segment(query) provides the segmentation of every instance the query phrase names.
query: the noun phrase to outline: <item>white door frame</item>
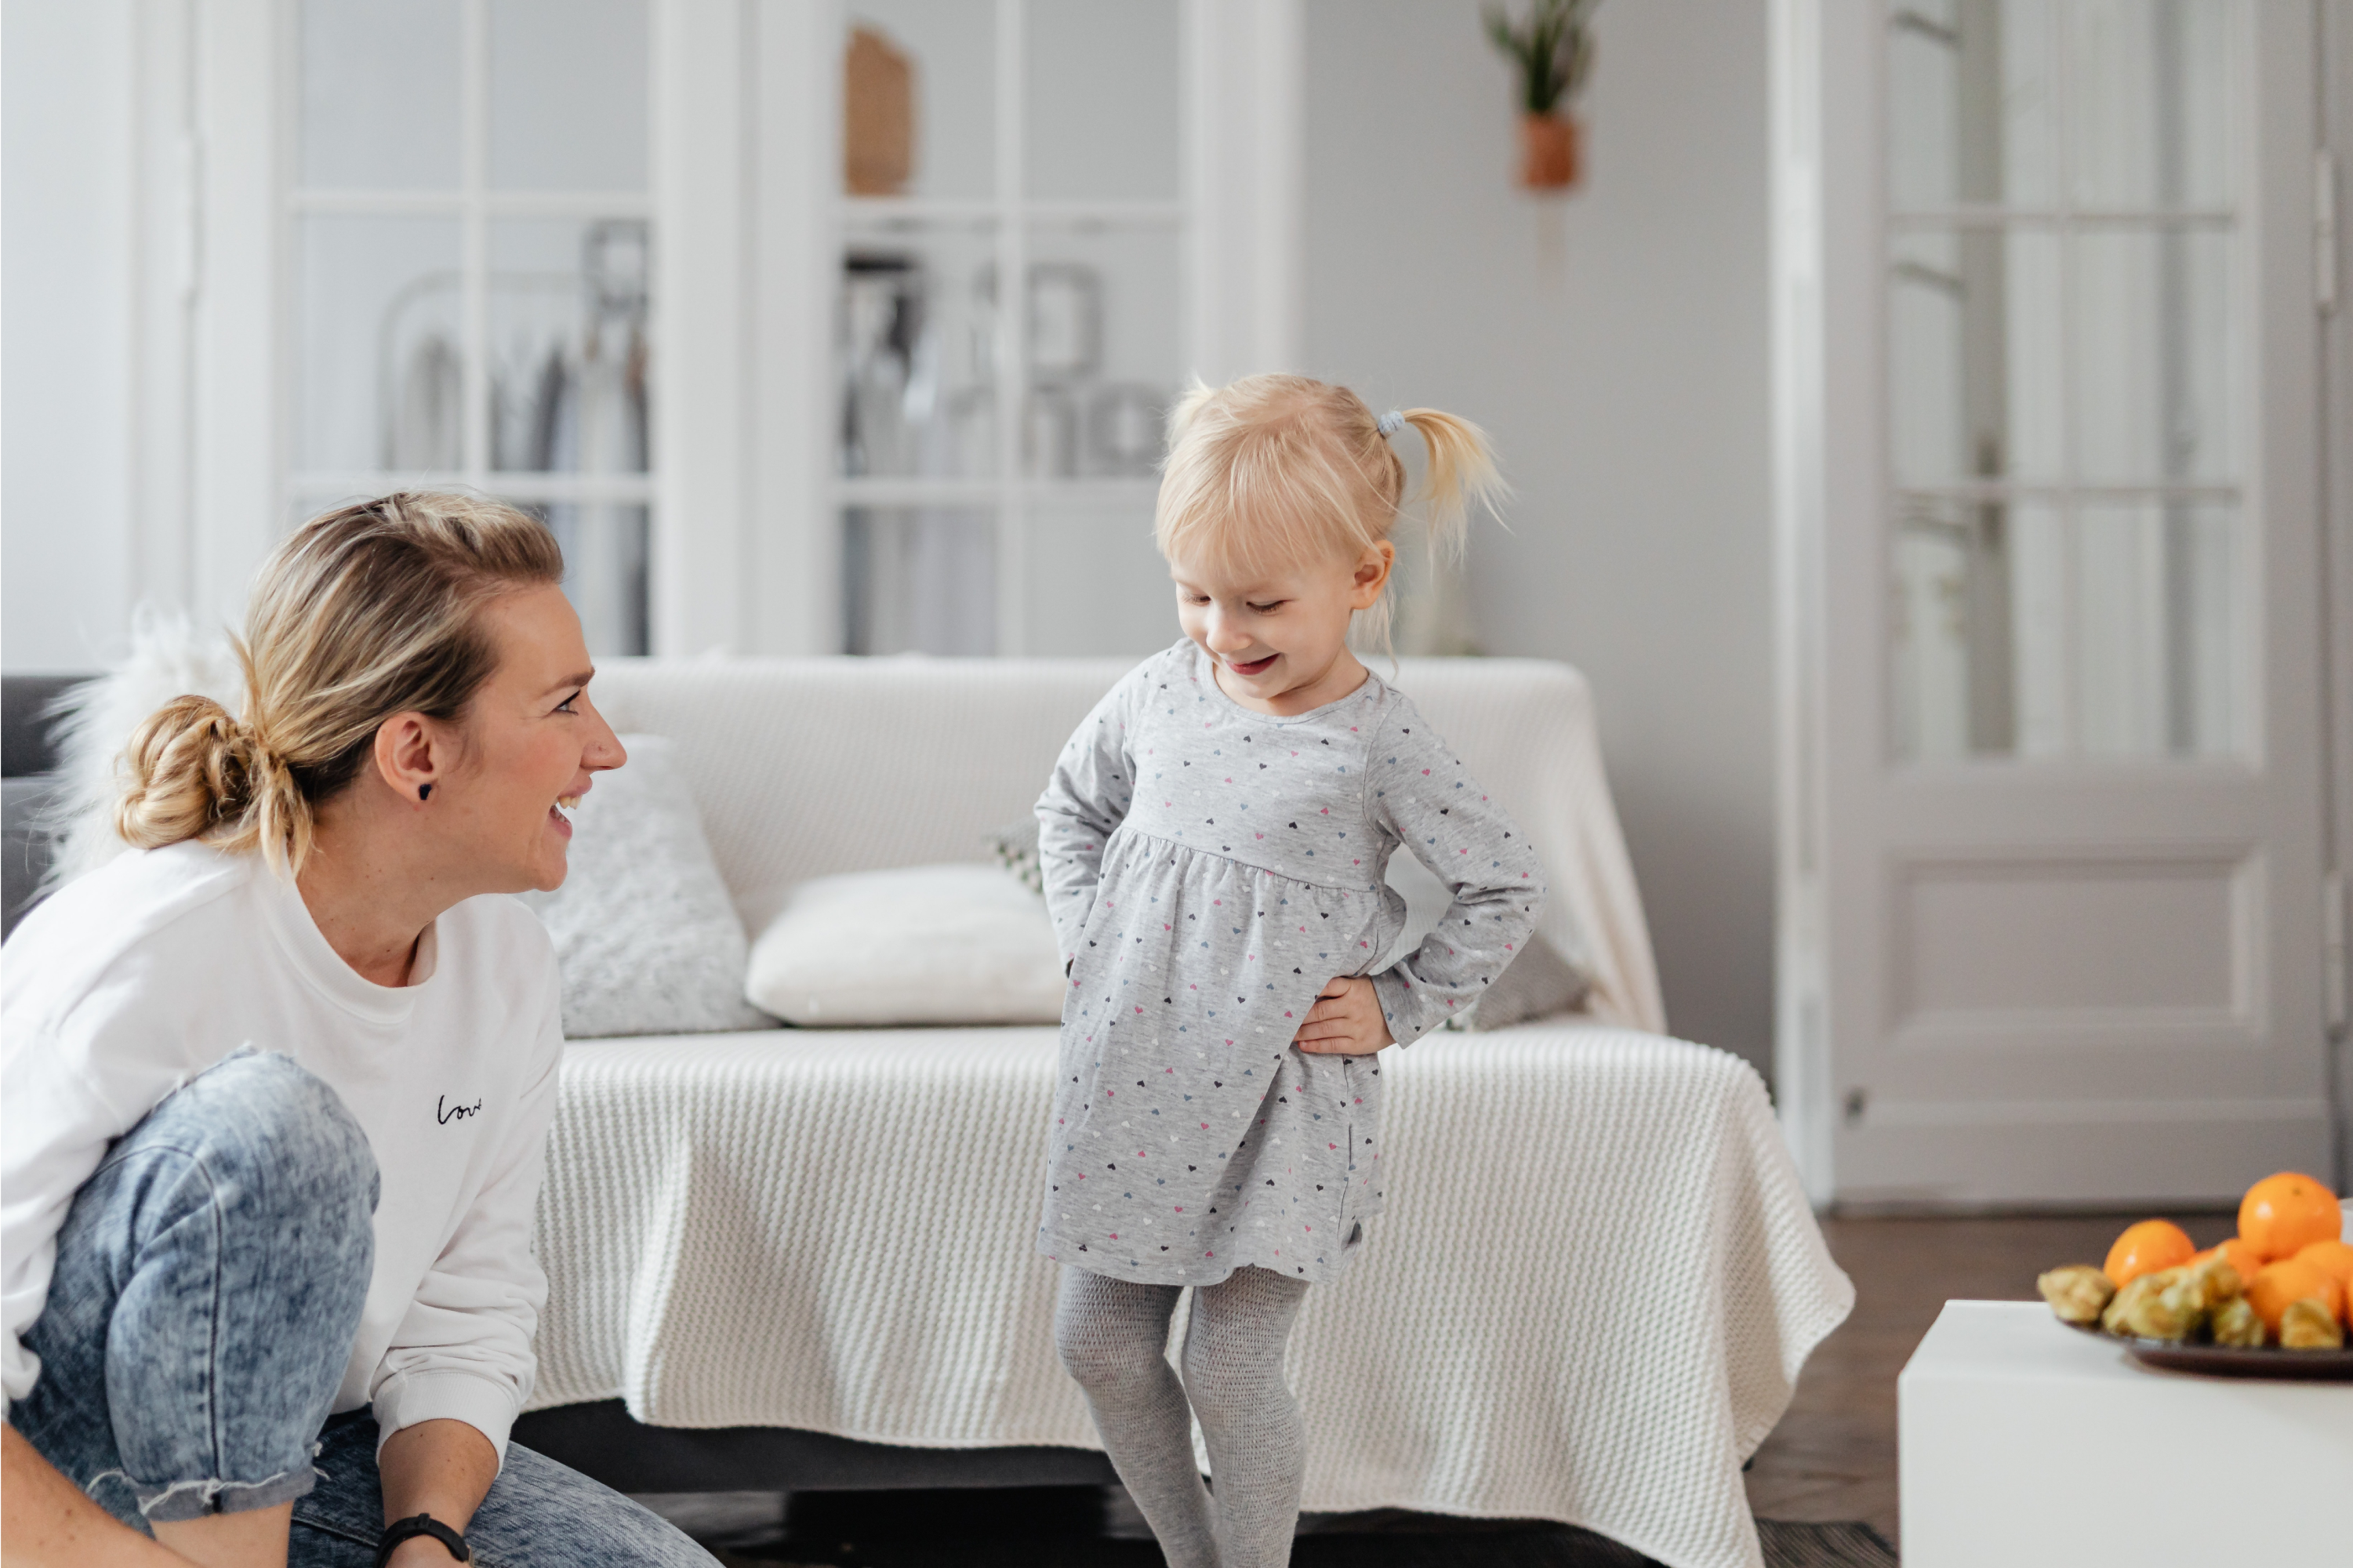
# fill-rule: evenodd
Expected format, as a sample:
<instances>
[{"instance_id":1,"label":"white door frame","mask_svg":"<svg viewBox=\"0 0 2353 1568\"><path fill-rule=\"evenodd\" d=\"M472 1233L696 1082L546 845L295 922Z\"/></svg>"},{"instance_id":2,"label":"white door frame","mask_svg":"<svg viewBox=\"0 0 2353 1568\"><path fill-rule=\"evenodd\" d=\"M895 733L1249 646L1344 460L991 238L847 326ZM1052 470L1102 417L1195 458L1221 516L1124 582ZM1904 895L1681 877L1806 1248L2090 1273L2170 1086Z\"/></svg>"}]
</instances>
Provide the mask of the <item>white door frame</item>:
<instances>
[{"instance_id":1,"label":"white door frame","mask_svg":"<svg viewBox=\"0 0 2353 1568\"><path fill-rule=\"evenodd\" d=\"M2327 570L2322 574L2326 608L2323 622L2328 647L2328 709L2323 737L2332 789L2325 933L2325 1005L2335 1058L2333 1079L2337 1110L2336 1182L2340 1194L2353 1188L2353 1046L2348 1046L2348 1014L2353 1011L2353 941L2348 941L2353 906L2347 884L2353 866L2353 0L2323 0L2315 57L2325 154L2315 162L2316 203L2325 226L2316 238L2316 286L2323 302L2323 473Z\"/></svg>"},{"instance_id":2,"label":"white door frame","mask_svg":"<svg viewBox=\"0 0 2353 1568\"><path fill-rule=\"evenodd\" d=\"M198 626L241 624L253 573L275 535L280 429L278 211L281 107L276 98L282 31L276 0L137 0L132 21L135 219L131 294L132 401L131 603L190 613Z\"/></svg>"}]
</instances>

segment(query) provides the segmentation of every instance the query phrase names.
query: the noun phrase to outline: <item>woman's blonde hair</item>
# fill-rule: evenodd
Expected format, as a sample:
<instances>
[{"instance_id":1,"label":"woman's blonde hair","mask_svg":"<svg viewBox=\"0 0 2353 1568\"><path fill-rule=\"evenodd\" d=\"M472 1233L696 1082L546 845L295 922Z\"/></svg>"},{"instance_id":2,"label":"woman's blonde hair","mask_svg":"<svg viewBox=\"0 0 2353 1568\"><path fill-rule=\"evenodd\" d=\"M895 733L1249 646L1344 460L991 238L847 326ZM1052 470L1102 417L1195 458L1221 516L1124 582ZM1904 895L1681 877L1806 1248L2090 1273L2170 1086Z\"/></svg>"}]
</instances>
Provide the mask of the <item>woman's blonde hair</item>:
<instances>
[{"instance_id":1,"label":"woman's blonde hair","mask_svg":"<svg viewBox=\"0 0 2353 1568\"><path fill-rule=\"evenodd\" d=\"M360 776L385 721L406 710L454 721L495 667L498 654L481 610L500 594L563 580L562 550L543 523L502 503L452 494L402 491L320 515L289 536L264 563L250 603L245 637L234 644L247 686L241 719L206 696L176 697L139 726L125 754L129 775L113 818L121 837L142 849L199 838L235 852L259 848L276 868L298 872L311 847L315 808Z\"/></svg>"},{"instance_id":2,"label":"woman's blonde hair","mask_svg":"<svg viewBox=\"0 0 2353 1568\"><path fill-rule=\"evenodd\" d=\"M1482 432L1473 424L1437 409L1413 408L1377 417L1354 391L1296 375L1260 374L1216 389L1196 383L1170 414L1168 447L1155 512L1155 541L1165 558L1203 561L1225 570L1250 574L1333 555L1353 560L1390 535L1405 502L1406 468L1389 443L1396 429L1409 425L1421 435L1429 458L1420 496L1433 560L1461 558L1472 509L1493 506L1507 494ZM1387 591L1358 622L1360 635L1385 645L1392 607Z\"/></svg>"}]
</instances>

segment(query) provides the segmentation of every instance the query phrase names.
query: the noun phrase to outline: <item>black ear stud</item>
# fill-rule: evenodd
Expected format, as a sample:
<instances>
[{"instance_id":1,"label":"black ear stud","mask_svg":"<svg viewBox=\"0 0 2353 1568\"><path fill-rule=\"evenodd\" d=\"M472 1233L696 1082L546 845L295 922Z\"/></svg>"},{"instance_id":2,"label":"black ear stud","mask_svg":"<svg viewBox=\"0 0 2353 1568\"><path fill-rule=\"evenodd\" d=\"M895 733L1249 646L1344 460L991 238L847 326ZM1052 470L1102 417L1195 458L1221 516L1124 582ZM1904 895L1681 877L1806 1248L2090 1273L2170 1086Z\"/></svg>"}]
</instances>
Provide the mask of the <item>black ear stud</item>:
<instances>
[{"instance_id":1,"label":"black ear stud","mask_svg":"<svg viewBox=\"0 0 2353 1568\"><path fill-rule=\"evenodd\" d=\"M419 792L419 799L421 803L428 798L432 787L430 784L420 785Z\"/></svg>"}]
</instances>

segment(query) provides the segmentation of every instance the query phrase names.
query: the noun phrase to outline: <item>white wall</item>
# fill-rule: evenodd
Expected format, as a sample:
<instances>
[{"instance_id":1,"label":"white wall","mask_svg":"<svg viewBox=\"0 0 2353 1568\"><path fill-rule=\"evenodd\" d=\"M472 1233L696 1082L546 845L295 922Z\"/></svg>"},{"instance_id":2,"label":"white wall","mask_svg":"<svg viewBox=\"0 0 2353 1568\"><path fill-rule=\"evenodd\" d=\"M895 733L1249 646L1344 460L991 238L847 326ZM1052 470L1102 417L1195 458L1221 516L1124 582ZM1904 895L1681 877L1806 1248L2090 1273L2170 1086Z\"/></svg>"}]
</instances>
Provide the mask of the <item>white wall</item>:
<instances>
[{"instance_id":1,"label":"white wall","mask_svg":"<svg viewBox=\"0 0 2353 1568\"><path fill-rule=\"evenodd\" d=\"M82 668L120 645L127 626L130 576L132 154L131 0L6 0L0 7L0 336L6 352L0 359L0 667L12 673Z\"/></svg>"},{"instance_id":2,"label":"white wall","mask_svg":"<svg viewBox=\"0 0 2353 1568\"><path fill-rule=\"evenodd\" d=\"M1483 37L1478 0L1312 0L1308 12L1307 371L1356 386L1376 407L1422 403L1463 414L1489 428L1519 494L1510 534L1482 531L1471 562L1474 634L1490 652L1566 658L1594 681L1609 763L1657 946L1672 1028L1765 1064L1770 1060L1773 921L1768 522L1766 6L1710 0L1618 0L1598 12L1599 58L1584 107L1589 159L1586 187L1566 201L1526 197L1514 188L1514 102L1508 66Z\"/></svg>"}]
</instances>

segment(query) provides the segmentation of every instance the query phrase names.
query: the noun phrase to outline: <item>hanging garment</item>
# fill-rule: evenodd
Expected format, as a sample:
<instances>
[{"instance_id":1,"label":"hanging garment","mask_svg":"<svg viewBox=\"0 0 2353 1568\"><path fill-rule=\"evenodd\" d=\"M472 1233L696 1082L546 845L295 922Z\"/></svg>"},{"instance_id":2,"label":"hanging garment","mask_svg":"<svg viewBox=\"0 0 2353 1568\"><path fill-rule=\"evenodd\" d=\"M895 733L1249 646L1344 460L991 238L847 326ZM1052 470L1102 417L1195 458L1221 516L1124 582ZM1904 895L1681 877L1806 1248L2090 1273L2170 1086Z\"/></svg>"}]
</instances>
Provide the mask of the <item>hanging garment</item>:
<instances>
[{"instance_id":1,"label":"hanging garment","mask_svg":"<svg viewBox=\"0 0 2353 1568\"><path fill-rule=\"evenodd\" d=\"M385 437L385 467L396 471L452 470L462 467L462 360L456 347L439 332L429 332L417 340L407 355Z\"/></svg>"}]
</instances>

